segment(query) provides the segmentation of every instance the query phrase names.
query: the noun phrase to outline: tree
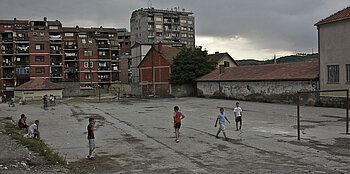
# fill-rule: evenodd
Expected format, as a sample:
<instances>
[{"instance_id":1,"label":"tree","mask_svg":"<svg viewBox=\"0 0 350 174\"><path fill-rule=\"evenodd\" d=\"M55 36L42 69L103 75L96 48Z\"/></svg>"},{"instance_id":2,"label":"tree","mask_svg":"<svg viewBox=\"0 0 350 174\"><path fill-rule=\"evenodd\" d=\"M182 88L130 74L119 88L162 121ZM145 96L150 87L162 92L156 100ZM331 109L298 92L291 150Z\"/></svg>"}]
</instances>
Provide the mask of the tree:
<instances>
[{"instance_id":1,"label":"tree","mask_svg":"<svg viewBox=\"0 0 350 174\"><path fill-rule=\"evenodd\" d=\"M171 74L169 80L172 83L178 84L191 83L197 78L204 75L209 73L215 69L215 66L216 62L210 59L207 53L207 51L202 51L200 46L196 48L183 48L176 56L173 60L173 64L171 66Z\"/></svg>"}]
</instances>

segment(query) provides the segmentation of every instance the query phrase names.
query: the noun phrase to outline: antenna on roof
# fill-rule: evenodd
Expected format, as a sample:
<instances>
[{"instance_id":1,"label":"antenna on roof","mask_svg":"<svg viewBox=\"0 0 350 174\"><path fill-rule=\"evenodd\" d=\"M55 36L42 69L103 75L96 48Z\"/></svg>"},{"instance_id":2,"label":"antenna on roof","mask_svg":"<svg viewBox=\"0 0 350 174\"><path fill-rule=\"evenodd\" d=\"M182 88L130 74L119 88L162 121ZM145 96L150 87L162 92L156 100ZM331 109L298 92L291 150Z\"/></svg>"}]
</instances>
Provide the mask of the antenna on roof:
<instances>
[{"instance_id":1,"label":"antenna on roof","mask_svg":"<svg viewBox=\"0 0 350 174\"><path fill-rule=\"evenodd\" d=\"M152 8L152 4L151 0L148 0L148 8Z\"/></svg>"}]
</instances>

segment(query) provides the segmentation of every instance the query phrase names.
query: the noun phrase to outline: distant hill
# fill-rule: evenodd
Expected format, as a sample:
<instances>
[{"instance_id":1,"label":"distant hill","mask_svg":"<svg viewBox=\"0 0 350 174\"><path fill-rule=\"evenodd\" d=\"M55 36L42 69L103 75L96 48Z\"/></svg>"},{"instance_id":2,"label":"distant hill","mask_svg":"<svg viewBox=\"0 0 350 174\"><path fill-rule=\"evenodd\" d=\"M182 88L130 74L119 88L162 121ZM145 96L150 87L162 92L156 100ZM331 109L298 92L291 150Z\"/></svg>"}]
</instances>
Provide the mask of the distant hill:
<instances>
[{"instance_id":1,"label":"distant hill","mask_svg":"<svg viewBox=\"0 0 350 174\"><path fill-rule=\"evenodd\" d=\"M297 55L293 55L281 57L276 59L277 64L290 63L295 62L299 62L306 61L312 59L318 58L319 57L318 53L314 53L316 54ZM268 59L270 60L263 61L252 59L246 59L244 60L236 60L239 66L247 66L256 65L273 64L274 62L274 60L272 59Z\"/></svg>"}]
</instances>

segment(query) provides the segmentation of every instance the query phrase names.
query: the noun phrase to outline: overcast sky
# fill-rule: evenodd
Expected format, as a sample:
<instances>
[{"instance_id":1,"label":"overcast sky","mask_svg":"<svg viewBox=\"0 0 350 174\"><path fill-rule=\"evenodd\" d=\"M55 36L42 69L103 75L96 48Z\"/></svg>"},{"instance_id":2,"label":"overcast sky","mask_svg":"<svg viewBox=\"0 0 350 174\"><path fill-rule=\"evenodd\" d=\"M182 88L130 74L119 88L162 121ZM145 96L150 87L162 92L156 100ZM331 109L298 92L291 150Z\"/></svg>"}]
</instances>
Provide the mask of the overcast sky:
<instances>
[{"instance_id":1,"label":"overcast sky","mask_svg":"<svg viewBox=\"0 0 350 174\"><path fill-rule=\"evenodd\" d=\"M162 9L170 9L176 7L184 8L188 11L194 12L195 19L196 39L196 45L200 45L207 49L210 54L216 51L227 52L236 59L256 58L259 59L271 59L275 53L277 57L293 54L296 52L305 52L309 53L317 51L317 30L314 24L318 21L350 5L350 0L151 0L152 7ZM3 19L24 19L41 20L45 15L50 20L60 20L64 26L75 26L77 25L85 27L95 26L114 27L124 27L129 29L129 21L132 11L141 8L146 8L148 5L148 0L0 0L0 18Z\"/></svg>"}]
</instances>

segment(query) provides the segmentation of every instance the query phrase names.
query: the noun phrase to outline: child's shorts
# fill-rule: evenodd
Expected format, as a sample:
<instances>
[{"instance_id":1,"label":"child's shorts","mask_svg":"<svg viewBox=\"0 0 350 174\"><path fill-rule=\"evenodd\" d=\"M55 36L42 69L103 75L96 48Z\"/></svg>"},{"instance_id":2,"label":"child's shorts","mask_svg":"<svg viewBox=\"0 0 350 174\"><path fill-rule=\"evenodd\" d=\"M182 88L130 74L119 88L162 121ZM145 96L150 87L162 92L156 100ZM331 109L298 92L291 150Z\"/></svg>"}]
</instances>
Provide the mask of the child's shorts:
<instances>
[{"instance_id":1,"label":"child's shorts","mask_svg":"<svg viewBox=\"0 0 350 174\"><path fill-rule=\"evenodd\" d=\"M89 141L89 146L90 150L94 150L95 148L95 146L94 139L88 139Z\"/></svg>"},{"instance_id":2,"label":"child's shorts","mask_svg":"<svg viewBox=\"0 0 350 174\"><path fill-rule=\"evenodd\" d=\"M174 123L174 128L177 129L175 128L180 128L181 127L181 123Z\"/></svg>"},{"instance_id":3,"label":"child's shorts","mask_svg":"<svg viewBox=\"0 0 350 174\"><path fill-rule=\"evenodd\" d=\"M225 131L225 127L224 124L220 124L220 130L224 132Z\"/></svg>"},{"instance_id":4,"label":"child's shorts","mask_svg":"<svg viewBox=\"0 0 350 174\"><path fill-rule=\"evenodd\" d=\"M237 117L236 117L235 121L238 122L242 122L242 120L241 116Z\"/></svg>"}]
</instances>

